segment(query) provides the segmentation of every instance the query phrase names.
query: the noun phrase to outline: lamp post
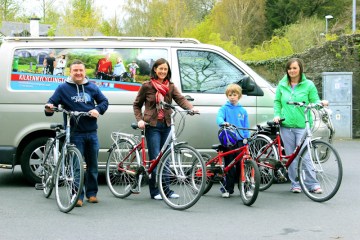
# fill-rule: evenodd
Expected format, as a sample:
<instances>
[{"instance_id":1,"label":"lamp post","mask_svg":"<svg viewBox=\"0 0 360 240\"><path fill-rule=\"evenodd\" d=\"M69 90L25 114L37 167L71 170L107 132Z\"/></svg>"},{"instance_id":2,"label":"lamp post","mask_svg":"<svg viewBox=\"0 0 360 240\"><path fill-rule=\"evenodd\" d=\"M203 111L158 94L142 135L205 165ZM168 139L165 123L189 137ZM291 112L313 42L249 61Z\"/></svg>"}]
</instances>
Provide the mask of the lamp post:
<instances>
[{"instance_id":1,"label":"lamp post","mask_svg":"<svg viewBox=\"0 0 360 240\"><path fill-rule=\"evenodd\" d=\"M326 22L326 27L325 34L329 33L328 32L328 20L333 19L333 16L331 15L327 15L325 16Z\"/></svg>"}]
</instances>

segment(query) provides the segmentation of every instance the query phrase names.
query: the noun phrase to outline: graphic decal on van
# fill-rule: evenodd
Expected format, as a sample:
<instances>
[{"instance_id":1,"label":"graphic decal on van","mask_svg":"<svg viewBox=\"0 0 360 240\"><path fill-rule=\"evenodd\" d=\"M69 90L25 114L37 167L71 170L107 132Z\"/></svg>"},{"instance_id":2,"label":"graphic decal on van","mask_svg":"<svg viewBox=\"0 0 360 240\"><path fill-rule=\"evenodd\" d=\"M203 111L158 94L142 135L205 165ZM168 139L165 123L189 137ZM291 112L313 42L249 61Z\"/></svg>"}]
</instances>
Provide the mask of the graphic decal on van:
<instances>
[{"instance_id":1,"label":"graphic decal on van","mask_svg":"<svg viewBox=\"0 0 360 240\"><path fill-rule=\"evenodd\" d=\"M150 48L127 48L21 48L14 51L10 86L12 90L18 91L29 90L55 90L59 84L63 83L70 74L70 64L75 60L80 60L86 65L86 76L104 91L138 91L144 81L149 80L150 71L155 59L162 57L167 59L168 53L168 49Z\"/></svg>"},{"instance_id":2,"label":"graphic decal on van","mask_svg":"<svg viewBox=\"0 0 360 240\"><path fill-rule=\"evenodd\" d=\"M55 90L58 86L60 84L65 82L67 77L65 76L60 76L40 74L22 73L17 73L13 72L11 76L11 84L10 86L12 90ZM89 81L95 83L103 91L137 91L141 88L141 83L116 82L107 80L89 79Z\"/></svg>"}]
</instances>

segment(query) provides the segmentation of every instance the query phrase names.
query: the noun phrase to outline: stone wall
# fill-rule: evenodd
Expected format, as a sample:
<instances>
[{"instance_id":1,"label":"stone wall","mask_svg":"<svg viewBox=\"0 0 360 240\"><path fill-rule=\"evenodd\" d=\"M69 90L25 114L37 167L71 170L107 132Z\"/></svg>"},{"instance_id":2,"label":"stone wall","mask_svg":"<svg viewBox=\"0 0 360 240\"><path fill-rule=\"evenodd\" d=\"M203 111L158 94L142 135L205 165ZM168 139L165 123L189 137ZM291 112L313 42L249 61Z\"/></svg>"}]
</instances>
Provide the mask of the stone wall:
<instances>
[{"instance_id":1,"label":"stone wall","mask_svg":"<svg viewBox=\"0 0 360 240\"><path fill-rule=\"evenodd\" d=\"M352 35L347 35L339 37L339 39L335 41L327 42L321 47L309 49L308 51L285 58L258 62L245 62L266 79L275 84L285 75L284 67L288 59L294 57L300 58L304 61L305 67L304 71L308 79L313 80L318 89L320 96L322 95L322 72L353 72L353 102L352 100L353 108L352 116L353 124L353 138L360 138L360 58L360 34L356 34Z\"/></svg>"}]
</instances>

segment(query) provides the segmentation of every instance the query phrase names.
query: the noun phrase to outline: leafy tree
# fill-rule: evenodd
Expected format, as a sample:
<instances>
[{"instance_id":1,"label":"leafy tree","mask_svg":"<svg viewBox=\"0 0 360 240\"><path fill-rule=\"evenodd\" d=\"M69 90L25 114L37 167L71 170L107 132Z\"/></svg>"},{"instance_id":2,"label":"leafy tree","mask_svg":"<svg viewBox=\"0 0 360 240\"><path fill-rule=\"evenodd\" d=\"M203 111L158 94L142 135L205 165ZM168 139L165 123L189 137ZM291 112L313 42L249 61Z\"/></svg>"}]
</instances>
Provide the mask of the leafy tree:
<instances>
[{"instance_id":1,"label":"leafy tree","mask_svg":"<svg viewBox=\"0 0 360 240\"><path fill-rule=\"evenodd\" d=\"M246 48L250 46L263 41L264 37L263 33L264 31L264 21L265 23L264 12L265 0L223 0L216 5L215 6L210 16L215 32L220 33L222 39L228 41L233 39L234 43L242 48Z\"/></svg>"},{"instance_id":2,"label":"leafy tree","mask_svg":"<svg viewBox=\"0 0 360 240\"><path fill-rule=\"evenodd\" d=\"M120 36L122 35L120 27L120 21L116 13L115 12L115 16L112 18L108 20L104 20L101 25L100 29L101 33L102 33L107 36Z\"/></svg>"},{"instance_id":3,"label":"leafy tree","mask_svg":"<svg viewBox=\"0 0 360 240\"><path fill-rule=\"evenodd\" d=\"M96 34L94 33L98 30L99 20L102 18L99 14L100 11L96 8L94 4L94 0L72 0L65 10L65 15L61 17L63 17L64 21L64 25L59 27L66 35L73 36L91 36Z\"/></svg>"},{"instance_id":4,"label":"leafy tree","mask_svg":"<svg viewBox=\"0 0 360 240\"><path fill-rule=\"evenodd\" d=\"M127 0L126 4L124 7L124 9L127 13L128 18L125 21L124 27L125 26L126 35L137 36L150 36L150 29L154 26L150 26L149 21L151 17L148 10L151 3L151 0Z\"/></svg>"},{"instance_id":5,"label":"leafy tree","mask_svg":"<svg viewBox=\"0 0 360 240\"><path fill-rule=\"evenodd\" d=\"M0 15L1 13L0 20L0 24L1 22L2 21L13 21L21 8L21 4L25 1L23 0L0 0Z\"/></svg>"},{"instance_id":6,"label":"leafy tree","mask_svg":"<svg viewBox=\"0 0 360 240\"><path fill-rule=\"evenodd\" d=\"M304 0L300 1L296 0L266 0L265 9L265 14L268 28L267 29L267 33L269 36L272 35L274 30L282 27L296 22L303 17L308 18L314 16L316 16L323 19L325 15L330 14L334 16L339 16L349 4L350 0Z\"/></svg>"}]
</instances>

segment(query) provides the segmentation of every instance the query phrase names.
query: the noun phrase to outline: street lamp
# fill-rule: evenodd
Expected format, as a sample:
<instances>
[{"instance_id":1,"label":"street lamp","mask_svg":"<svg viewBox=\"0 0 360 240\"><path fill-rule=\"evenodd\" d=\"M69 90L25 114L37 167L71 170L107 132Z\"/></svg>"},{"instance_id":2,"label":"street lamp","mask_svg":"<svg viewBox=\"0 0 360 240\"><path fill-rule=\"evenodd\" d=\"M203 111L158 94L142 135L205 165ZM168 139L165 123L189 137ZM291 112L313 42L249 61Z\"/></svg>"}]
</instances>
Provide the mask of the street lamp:
<instances>
[{"instance_id":1,"label":"street lamp","mask_svg":"<svg viewBox=\"0 0 360 240\"><path fill-rule=\"evenodd\" d=\"M327 15L325 16L326 22L326 29L325 34L329 33L328 32L328 20L333 19L333 16L331 15Z\"/></svg>"}]
</instances>

